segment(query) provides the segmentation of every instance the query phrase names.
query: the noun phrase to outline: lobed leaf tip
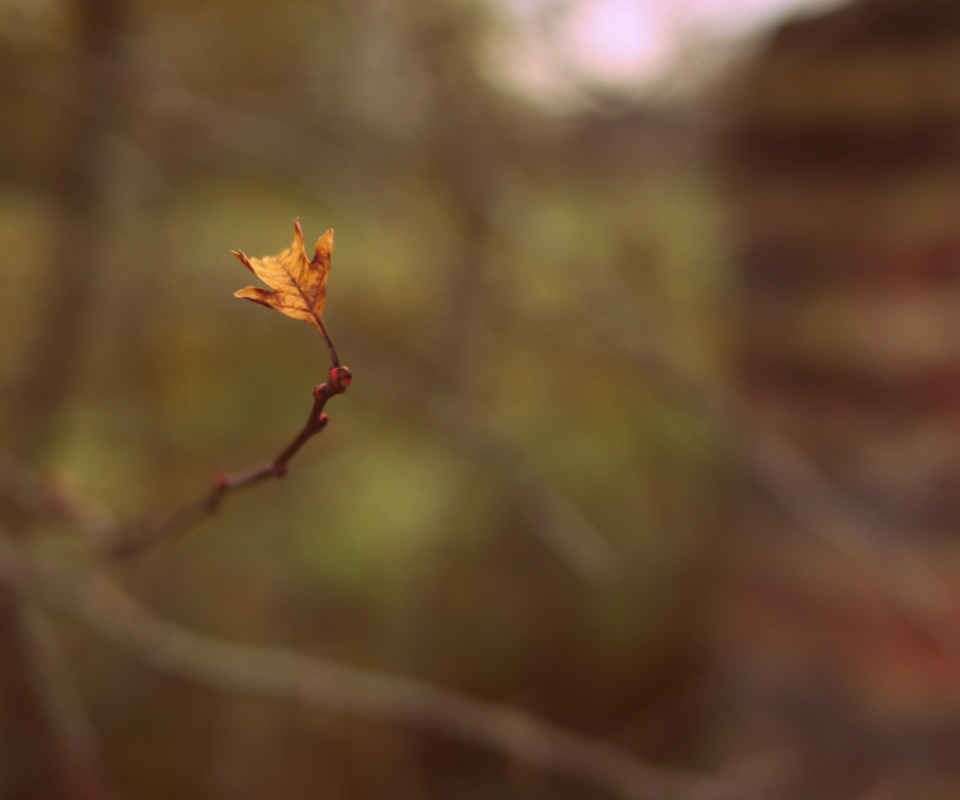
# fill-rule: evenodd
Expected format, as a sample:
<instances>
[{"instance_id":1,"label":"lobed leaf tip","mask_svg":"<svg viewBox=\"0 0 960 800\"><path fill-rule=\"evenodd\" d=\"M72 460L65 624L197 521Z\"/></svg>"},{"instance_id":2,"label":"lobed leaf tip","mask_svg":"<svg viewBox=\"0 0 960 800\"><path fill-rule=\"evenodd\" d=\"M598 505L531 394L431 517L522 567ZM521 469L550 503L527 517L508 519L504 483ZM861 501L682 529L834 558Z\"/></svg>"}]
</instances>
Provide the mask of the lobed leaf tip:
<instances>
[{"instance_id":1,"label":"lobed leaf tip","mask_svg":"<svg viewBox=\"0 0 960 800\"><path fill-rule=\"evenodd\" d=\"M315 249L314 263L321 261L329 261L332 254L334 241L334 232L332 228L326 231L318 240Z\"/></svg>"},{"instance_id":2,"label":"lobed leaf tip","mask_svg":"<svg viewBox=\"0 0 960 800\"><path fill-rule=\"evenodd\" d=\"M270 301L273 299L274 292L257 287L246 287L234 292L234 297L251 300L252 301L272 308L274 304Z\"/></svg>"}]
</instances>

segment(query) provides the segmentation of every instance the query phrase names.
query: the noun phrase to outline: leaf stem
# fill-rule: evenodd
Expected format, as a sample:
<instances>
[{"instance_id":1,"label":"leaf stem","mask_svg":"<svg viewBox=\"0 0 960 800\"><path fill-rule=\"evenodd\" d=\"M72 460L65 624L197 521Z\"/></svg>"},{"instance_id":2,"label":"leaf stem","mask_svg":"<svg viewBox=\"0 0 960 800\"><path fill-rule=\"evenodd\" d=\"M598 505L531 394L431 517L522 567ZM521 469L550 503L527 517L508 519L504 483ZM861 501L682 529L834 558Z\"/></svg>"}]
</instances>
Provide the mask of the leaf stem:
<instances>
[{"instance_id":1,"label":"leaf stem","mask_svg":"<svg viewBox=\"0 0 960 800\"><path fill-rule=\"evenodd\" d=\"M330 337L321 316L317 318L317 326L327 345L330 353L332 364L334 368L340 368L340 363L339 358L335 347Z\"/></svg>"}]
</instances>

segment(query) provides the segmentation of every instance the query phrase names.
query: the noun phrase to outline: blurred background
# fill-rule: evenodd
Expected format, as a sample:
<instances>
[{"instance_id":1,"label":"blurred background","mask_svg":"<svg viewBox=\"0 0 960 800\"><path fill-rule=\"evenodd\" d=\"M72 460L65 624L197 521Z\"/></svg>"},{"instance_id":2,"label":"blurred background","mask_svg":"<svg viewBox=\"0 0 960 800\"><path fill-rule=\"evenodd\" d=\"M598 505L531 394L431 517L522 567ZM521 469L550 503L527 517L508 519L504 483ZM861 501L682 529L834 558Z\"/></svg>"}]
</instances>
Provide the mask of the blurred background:
<instances>
[{"instance_id":1,"label":"blurred background","mask_svg":"<svg viewBox=\"0 0 960 800\"><path fill-rule=\"evenodd\" d=\"M954 798L960 795L960 557L955 532L960 513L960 6L958 0L190 0L0 0L0 447L68 492L91 498L124 519L194 499L217 470L241 471L277 453L299 428L329 364L317 332L231 295L252 281L228 251L267 256L288 247L299 216L309 244L330 226L337 234L325 322L356 383L328 407L332 424L293 461L289 476L236 496L199 528L108 568L151 609L195 629L232 640L290 647L350 664L418 678L527 710L663 765L725 776L781 798ZM52 632L117 783L130 798L594 798L599 792L458 744L400 727L213 692L156 673L76 625L55 617ZM46 687L23 654L15 596L0 593L0 797L68 798L44 714ZM9 526L69 561L76 537L3 511Z\"/></svg>"}]
</instances>

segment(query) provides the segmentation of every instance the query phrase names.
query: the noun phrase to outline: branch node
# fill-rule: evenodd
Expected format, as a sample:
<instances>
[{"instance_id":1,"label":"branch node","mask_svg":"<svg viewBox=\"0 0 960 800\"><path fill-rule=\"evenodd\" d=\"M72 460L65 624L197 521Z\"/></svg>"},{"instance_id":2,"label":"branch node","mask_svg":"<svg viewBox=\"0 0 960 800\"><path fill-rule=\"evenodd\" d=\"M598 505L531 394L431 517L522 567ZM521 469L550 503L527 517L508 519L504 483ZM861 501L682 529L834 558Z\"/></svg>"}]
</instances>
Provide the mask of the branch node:
<instances>
[{"instance_id":1,"label":"branch node","mask_svg":"<svg viewBox=\"0 0 960 800\"><path fill-rule=\"evenodd\" d=\"M334 394L342 394L348 389L352 382L353 378L352 373L349 368L342 366L334 366L329 372L329 390Z\"/></svg>"}]
</instances>

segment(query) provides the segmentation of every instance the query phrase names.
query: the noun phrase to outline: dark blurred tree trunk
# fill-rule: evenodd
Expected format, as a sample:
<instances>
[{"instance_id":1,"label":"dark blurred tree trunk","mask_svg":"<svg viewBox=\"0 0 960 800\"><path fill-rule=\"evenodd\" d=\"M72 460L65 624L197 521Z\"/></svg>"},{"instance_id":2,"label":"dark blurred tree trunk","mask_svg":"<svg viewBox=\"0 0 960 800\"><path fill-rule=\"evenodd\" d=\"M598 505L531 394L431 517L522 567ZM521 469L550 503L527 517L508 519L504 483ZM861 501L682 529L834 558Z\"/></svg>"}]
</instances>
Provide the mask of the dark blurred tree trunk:
<instances>
[{"instance_id":1,"label":"dark blurred tree trunk","mask_svg":"<svg viewBox=\"0 0 960 800\"><path fill-rule=\"evenodd\" d=\"M79 43L67 65L70 73L65 83L62 151L52 187L52 251L34 337L25 350L12 410L12 447L21 457L32 461L46 454L59 432L70 392L76 381L84 342L85 318L99 278L105 239L104 203L107 184L109 138L116 122L127 80L120 60L125 18L125 0L75 0Z\"/></svg>"},{"instance_id":2,"label":"dark blurred tree trunk","mask_svg":"<svg viewBox=\"0 0 960 800\"><path fill-rule=\"evenodd\" d=\"M25 352L12 409L10 446L18 455L32 462L44 457L57 437L71 389L76 381L84 342L85 316L96 288L106 230L103 215L109 135L119 112L125 79L119 61L124 28L125 0L76 0L77 46L69 61L64 100L63 148L52 188L53 246L35 335ZM31 674L27 651L27 632L23 629L16 595L0 589L0 798L64 797L89 798L103 796L97 785L78 775L78 768L60 748Z\"/></svg>"},{"instance_id":3,"label":"dark blurred tree trunk","mask_svg":"<svg viewBox=\"0 0 960 800\"><path fill-rule=\"evenodd\" d=\"M25 633L22 629L17 598L5 590L0 595L0 718L3 722L0 757L0 798L43 798L60 796L45 778L61 760L57 744L45 717L41 701L36 695L29 672L29 662L25 648Z\"/></svg>"}]
</instances>

